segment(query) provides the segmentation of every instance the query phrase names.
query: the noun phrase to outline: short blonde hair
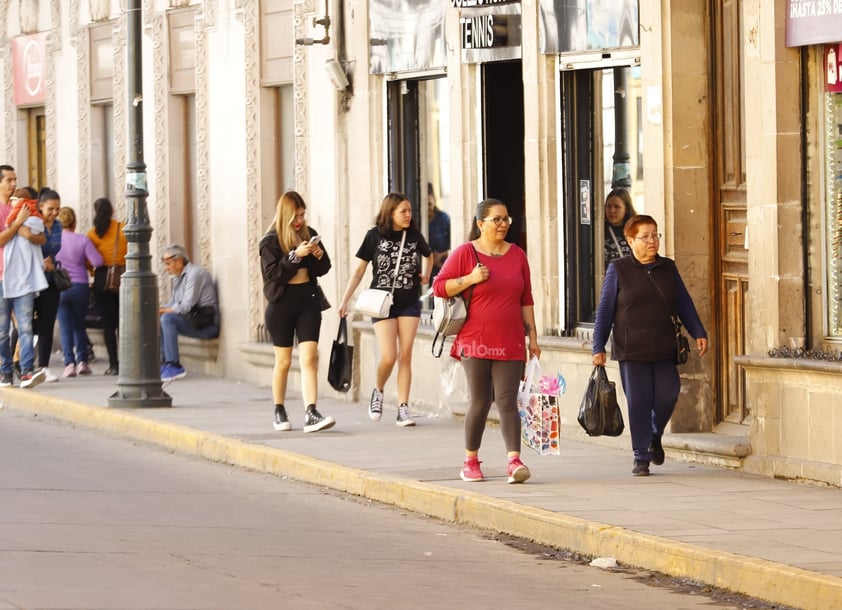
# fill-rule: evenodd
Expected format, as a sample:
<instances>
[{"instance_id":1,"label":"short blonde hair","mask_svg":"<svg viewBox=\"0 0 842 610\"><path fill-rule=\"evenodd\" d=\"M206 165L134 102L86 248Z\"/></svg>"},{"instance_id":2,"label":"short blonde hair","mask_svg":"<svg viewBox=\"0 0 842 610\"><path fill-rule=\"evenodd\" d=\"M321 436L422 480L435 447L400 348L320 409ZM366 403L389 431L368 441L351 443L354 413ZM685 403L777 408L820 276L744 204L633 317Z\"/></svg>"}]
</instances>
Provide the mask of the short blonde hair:
<instances>
[{"instance_id":1,"label":"short blonde hair","mask_svg":"<svg viewBox=\"0 0 842 610\"><path fill-rule=\"evenodd\" d=\"M75 213L72 207L64 206L60 208L58 213L57 218L61 223L63 228L71 229L75 229L76 223L77 222Z\"/></svg>"}]
</instances>

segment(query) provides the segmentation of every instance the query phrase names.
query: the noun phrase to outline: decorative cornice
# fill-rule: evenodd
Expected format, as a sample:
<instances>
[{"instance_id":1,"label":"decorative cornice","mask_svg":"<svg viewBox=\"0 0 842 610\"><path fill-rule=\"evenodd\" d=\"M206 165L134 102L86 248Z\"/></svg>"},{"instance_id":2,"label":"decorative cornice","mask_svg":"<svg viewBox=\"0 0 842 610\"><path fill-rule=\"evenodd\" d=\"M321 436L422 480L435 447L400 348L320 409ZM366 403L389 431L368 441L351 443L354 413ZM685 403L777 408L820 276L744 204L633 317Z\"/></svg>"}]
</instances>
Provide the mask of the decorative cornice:
<instances>
[{"instance_id":1,"label":"decorative cornice","mask_svg":"<svg viewBox=\"0 0 842 610\"><path fill-rule=\"evenodd\" d=\"M113 168L114 174L114 201L115 215L122 220L127 217L127 210L124 196L128 148L127 133L128 129L127 102L127 26L127 12L122 12L114 24L112 39L114 51L114 64L112 98L114 150Z\"/></svg>"},{"instance_id":2,"label":"decorative cornice","mask_svg":"<svg viewBox=\"0 0 842 610\"><path fill-rule=\"evenodd\" d=\"M199 252L193 252L194 256L204 268L212 272L211 215L212 217L210 182L210 116L209 107L208 40L207 31L215 26L214 1L205 1L196 15L195 26L195 68L196 160L196 201L197 217L205 220L201 222L194 222L193 230L198 231L198 244Z\"/></svg>"},{"instance_id":3,"label":"decorative cornice","mask_svg":"<svg viewBox=\"0 0 842 610\"><path fill-rule=\"evenodd\" d=\"M71 44L76 50L78 122L78 146L77 155L78 161L79 189L76 210L78 218L77 222L79 226L83 227L92 225L92 217L90 213L92 207L90 151L91 136L90 131L91 119L90 86L91 77L90 70L90 29L86 26L80 26L75 11L71 11L69 17L70 22Z\"/></svg>"},{"instance_id":4,"label":"decorative cornice","mask_svg":"<svg viewBox=\"0 0 842 610\"><path fill-rule=\"evenodd\" d=\"M11 53L3 53L0 80L2 87L3 105L4 115L3 119L6 130L3 140L5 144L3 148L0 163L17 165L16 157L17 127L17 121L15 121L15 108L13 90L13 65ZM9 4L10 0L0 0L0 23L6 24L8 20ZM11 42L5 33L7 28L0 28L0 48L11 49Z\"/></svg>"},{"instance_id":5,"label":"decorative cornice","mask_svg":"<svg viewBox=\"0 0 842 610\"><path fill-rule=\"evenodd\" d=\"M154 172L154 196L151 192L149 202L154 208L154 236L157 252L162 252L171 240L171 223L170 210L167 204L169 197L169 151L168 72L167 65L169 50L167 31L166 12L154 12L153 0L144 0L145 27L152 44L152 91L144 90L144 100L153 106L155 119L152 130L155 158L146 163ZM166 294L170 283L164 273L158 276L160 294Z\"/></svg>"},{"instance_id":6,"label":"decorative cornice","mask_svg":"<svg viewBox=\"0 0 842 610\"><path fill-rule=\"evenodd\" d=\"M45 138L46 160L46 184L38 184L39 188L51 185L55 185L57 173L57 149L56 136L57 130L56 107L57 106L55 57L61 53L62 40L61 13L58 0L51 0L50 7L51 27L46 36L45 89L45 100L44 104L46 129Z\"/></svg>"},{"instance_id":7,"label":"decorative cornice","mask_svg":"<svg viewBox=\"0 0 842 610\"><path fill-rule=\"evenodd\" d=\"M309 198L308 129L307 86L308 78L305 47L294 45L294 76L293 87L295 127L295 188L304 198L306 202ZM307 37L306 18L313 12L313 4L312 0L294 4L294 39Z\"/></svg>"},{"instance_id":8,"label":"decorative cornice","mask_svg":"<svg viewBox=\"0 0 842 610\"><path fill-rule=\"evenodd\" d=\"M262 235L261 216L261 195L260 154L258 134L260 134L259 115L260 69L260 21L259 2L243 2L242 11L244 34L244 69L246 156L245 160L247 193L246 201L248 272L248 290L249 298L248 309L250 340L258 340L258 329L263 323L262 279L259 261L258 245Z\"/></svg>"}]
</instances>

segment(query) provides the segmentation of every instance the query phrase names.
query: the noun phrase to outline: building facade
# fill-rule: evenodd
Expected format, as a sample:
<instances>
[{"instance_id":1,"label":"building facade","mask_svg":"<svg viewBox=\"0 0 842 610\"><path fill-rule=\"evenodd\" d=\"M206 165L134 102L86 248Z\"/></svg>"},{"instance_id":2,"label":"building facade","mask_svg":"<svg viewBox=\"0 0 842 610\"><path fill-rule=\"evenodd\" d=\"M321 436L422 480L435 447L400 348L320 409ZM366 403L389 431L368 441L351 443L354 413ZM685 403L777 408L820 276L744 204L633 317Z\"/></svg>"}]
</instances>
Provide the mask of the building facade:
<instances>
[{"instance_id":1,"label":"building facade","mask_svg":"<svg viewBox=\"0 0 842 610\"><path fill-rule=\"evenodd\" d=\"M842 177L842 8L804 0L518 0L143 0L144 137L154 252L177 241L214 274L219 286L223 330L212 352L196 347L190 355L206 372L268 385L273 354L262 329L263 302L256 248L282 191L295 187L309 203L310 222L321 233L335 266L322 283L330 301L337 304L350 275L356 250L386 191L399 190L410 196L421 229L427 231L428 199L450 216L452 247L466 239L477 202L489 196L505 200L515 221L508 237L526 250L532 271L544 371L563 373L569 388L561 400L563 434L584 439L575 418L590 370L592 322L605 266L603 201L613 187L627 188L638 211L655 216L664 235L661 253L676 260L709 333L713 350L683 366L681 399L665 443L674 455L762 473L842 485L842 366L833 356L842 338L840 243ZM127 159L126 18L117 0L0 0L2 58L0 124L5 135L1 161L16 166L20 184L51 185L88 225L94 199L107 194L122 212ZM431 357L432 331L422 324L414 355L413 410L440 415L460 414L467 402L461 370L451 359ZM368 321L354 321L358 357L350 401L365 400L373 383L376 345ZM325 311L324 337L336 331L336 315ZM588 440L626 447L628 438Z\"/></svg>"}]
</instances>

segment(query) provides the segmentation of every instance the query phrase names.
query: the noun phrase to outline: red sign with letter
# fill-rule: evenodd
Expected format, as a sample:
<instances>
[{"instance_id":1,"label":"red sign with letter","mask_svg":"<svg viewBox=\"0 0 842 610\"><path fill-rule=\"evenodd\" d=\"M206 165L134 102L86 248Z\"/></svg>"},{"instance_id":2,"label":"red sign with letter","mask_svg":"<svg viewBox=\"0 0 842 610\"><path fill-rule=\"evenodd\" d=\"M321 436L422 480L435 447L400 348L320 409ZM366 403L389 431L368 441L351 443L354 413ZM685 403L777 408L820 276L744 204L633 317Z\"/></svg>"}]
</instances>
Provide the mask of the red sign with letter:
<instances>
[{"instance_id":1,"label":"red sign with letter","mask_svg":"<svg viewBox=\"0 0 842 610\"><path fill-rule=\"evenodd\" d=\"M46 42L47 32L16 37L12 41L14 83L14 93L16 106L24 106L43 105L45 100L46 70Z\"/></svg>"},{"instance_id":2,"label":"red sign with letter","mask_svg":"<svg viewBox=\"0 0 842 610\"><path fill-rule=\"evenodd\" d=\"M834 44L832 45L825 45L825 68L824 72L825 92L842 92L842 44Z\"/></svg>"}]
</instances>

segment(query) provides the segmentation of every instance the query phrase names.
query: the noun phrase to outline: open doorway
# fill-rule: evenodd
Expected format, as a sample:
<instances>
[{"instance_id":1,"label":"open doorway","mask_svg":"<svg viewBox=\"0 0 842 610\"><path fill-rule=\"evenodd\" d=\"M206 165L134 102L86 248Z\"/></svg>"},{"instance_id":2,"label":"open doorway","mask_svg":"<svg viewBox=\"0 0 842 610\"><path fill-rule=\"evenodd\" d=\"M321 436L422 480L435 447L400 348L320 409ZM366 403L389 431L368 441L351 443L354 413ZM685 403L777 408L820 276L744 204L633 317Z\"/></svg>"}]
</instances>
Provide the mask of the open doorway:
<instances>
[{"instance_id":1,"label":"open doorway","mask_svg":"<svg viewBox=\"0 0 842 610\"><path fill-rule=\"evenodd\" d=\"M507 236L508 241L517 244L526 251L524 140L523 118L524 114L523 97L522 66L519 60L484 63L482 72L483 110L483 147L484 191L485 197L499 199L506 204L513 221Z\"/></svg>"}]
</instances>

